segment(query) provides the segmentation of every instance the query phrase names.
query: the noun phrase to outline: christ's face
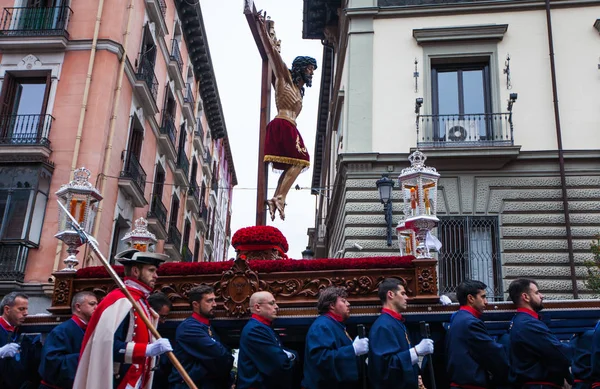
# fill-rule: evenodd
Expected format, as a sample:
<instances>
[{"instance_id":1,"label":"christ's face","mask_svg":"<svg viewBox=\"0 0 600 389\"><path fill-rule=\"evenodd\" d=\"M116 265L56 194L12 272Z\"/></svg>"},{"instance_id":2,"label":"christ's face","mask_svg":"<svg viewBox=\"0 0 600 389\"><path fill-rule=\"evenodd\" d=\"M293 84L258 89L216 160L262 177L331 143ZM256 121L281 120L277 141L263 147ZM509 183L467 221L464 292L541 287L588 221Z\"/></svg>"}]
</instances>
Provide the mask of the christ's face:
<instances>
[{"instance_id":1,"label":"christ's face","mask_svg":"<svg viewBox=\"0 0 600 389\"><path fill-rule=\"evenodd\" d=\"M314 73L315 69L313 65L308 65L302 74L302 78L307 87L311 87L312 85L312 80Z\"/></svg>"}]
</instances>

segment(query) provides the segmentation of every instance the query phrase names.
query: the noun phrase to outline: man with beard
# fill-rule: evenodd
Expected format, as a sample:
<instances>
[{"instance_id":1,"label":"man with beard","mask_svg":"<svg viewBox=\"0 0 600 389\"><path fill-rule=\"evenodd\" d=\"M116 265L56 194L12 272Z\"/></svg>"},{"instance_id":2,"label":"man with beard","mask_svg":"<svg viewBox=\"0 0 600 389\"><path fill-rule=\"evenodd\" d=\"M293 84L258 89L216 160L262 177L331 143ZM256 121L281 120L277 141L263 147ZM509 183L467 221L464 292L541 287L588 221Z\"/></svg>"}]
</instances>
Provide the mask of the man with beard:
<instances>
[{"instance_id":1,"label":"man with beard","mask_svg":"<svg viewBox=\"0 0 600 389\"><path fill-rule=\"evenodd\" d=\"M492 383L506 383L509 369L508 356L504 346L494 341L489 334L481 317L485 309L487 302L486 290L487 286L482 282L474 280L465 280L457 287L457 297L461 308L452 315L448 332L446 338L447 370L452 387L465 389L484 388L493 387Z\"/></svg>"},{"instance_id":2,"label":"man with beard","mask_svg":"<svg viewBox=\"0 0 600 389\"><path fill-rule=\"evenodd\" d=\"M573 355L573 351L569 344L560 342L552 333L544 322L540 319L538 314L543 308L543 296L539 291L537 283L530 279L518 279L511 282L508 291L510 298L517 307L517 312L510 325L510 378L515 385L523 389L556 389L562 387L565 380L571 381L569 369Z\"/></svg>"},{"instance_id":3,"label":"man with beard","mask_svg":"<svg viewBox=\"0 0 600 389\"><path fill-rule=\"evenodd\" d=\"M349 303L346 299L347 293L344 288L336 287L329 287L321 290L318 301L317 308L320 315L313 323L307 332L304 361L304 378L301 385L306 389L353 389L359 387L359 364L362 363L359 356L367 354L369 350L369 339L356 337L353 342L343 323L350 317Z\"/></svg>"},{"instance_id":4,"label":"man with beard","mask_svg":"<svg viewBox=\"0 0 600 389\"><path fill-rule=\"evenodd\" d=\"M431 355L435 349L432 339L424 339L417 345L412 347L401 312L406 312L408 299L404 286L400 280L395 278L388 278L383 280L378 289L378 295L383 304L382 312L371 328L369 335L369 343L368 370L371 387L375 389L417 389L419 371L418 364L419 356Z\"/></svg>"},{"instance_id":5,"label":"man with beard","mask_svg":"<svg viewBox=\"0 0 600 389\"><path fill-rule=\"evenodd\" d=\"M152 387L153 358L172 350L169 340L164 338L155 340L146 325L125 295L120 289L115 289L106 296L98 306L87 327L82 346L79 365L73 387L78 388L109 389L142 388L146 389ZM147 300L155 285L157 278L157 268L169 257L161 254L142 252L132 248L116 255L115 259L124 266L124 281L126 288L152 323L156 325L158 317L151 309Z\"/></svg>"},{"instance_id":6,"label":"man with beard","mask_svg":"<svg viewBox=\"0 0 600 389\"><path fill-rule=\"evenodd\" d=\"M276 77L275 88L275 98L278 114L267 126L264 149L264 162L271 163L274 170L282 172L277 187L273 196L267 203L271 219L274 220L276 211L278 211L281 219L285 220L285 201L287 194L300 173L310 167L310 158L301 136L296 126L296 119L301 112L305 86L311 87L313 74L317 67L317 63L314 58L306 56L299 56L294 59L291 71L285 64L279 52L279 42L276 38L273 31L273 21L269 20L265 21L261 17L260 21L267 24L263 28L268 32L271 42L265 46L269 57L273 62L273 71Z\"/></svg>"},{"instance_id":7,"label":"man with beard","mask_svg":"<svg viewBox=\"0 0 600 389\"><path fill-rule=\"evenodd\" d=\"M39 373L42 379L39 389L52 389L56 388L67 389L72 388L77 368L81 348L86 328L97 306L98 301L94 293L85 291L77 293L73 298L71 305L72 317L56 327L49 333L44 344L42 351L41 363L39 367Z\"/></svg>"},{"instance_id":8,"label":"man with beard","mask_svg":"<svg viewBox=\"0 0 600 389\"><path fill-rule=\"evenodd\" d=\"M215 315L216 300L213 288L207 285L203 285L192 289L187 293L192 312L192 316L183 321L177 329L174 353L195 384L201 389L230 389L232 382L231 371L234 359L231 350L222 344L218 336L210 326L210 321ZM178 371L174 369L169 377L170 389L185 389L189 386L183 381Z\"/></svg>"},{"instance_id":9,"label":"man with beard","mask_svg":"<svg viewBox=\"0 0 600 389\"><path fill-rule=\"evenodd\" d=\"M240 337L240 346L238 360L238 374L237 389L288 389L292 387L293 370L297 357L296 353L283 348L280 338L271 327L272 323L277 317L278 306L274 297L271 293L263 291L252 294L249 304L252 314L251 318L245 326Z\"/></svg>"}]
</instances>

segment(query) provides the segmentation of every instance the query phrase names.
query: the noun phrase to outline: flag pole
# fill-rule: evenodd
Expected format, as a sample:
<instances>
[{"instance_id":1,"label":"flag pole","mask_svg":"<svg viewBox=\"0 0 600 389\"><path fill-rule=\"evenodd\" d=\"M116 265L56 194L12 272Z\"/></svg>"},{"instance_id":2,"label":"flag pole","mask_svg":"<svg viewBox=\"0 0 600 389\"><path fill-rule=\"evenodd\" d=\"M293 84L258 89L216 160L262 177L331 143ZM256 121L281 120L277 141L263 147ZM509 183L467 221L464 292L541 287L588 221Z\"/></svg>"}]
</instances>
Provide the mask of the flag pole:
<instances>
[{"instance_id":1,"label":"flag pole","mask_svg":"<svg viewBox=\"0 0 600 389\"><path fill-rule=\"evenodd\" d=\"M61 202L57 201L60 207L70 220L70 224L76 232L80 234L81 239L85 243L87 242L96 254L107 271L113 280L131 303L134 309L156 339L161 339L160 335L145 313L138 303L133 297L119 276L98 248L97 241L83 229ZM173 352L166 352L167 356L173 365L177 370L190 389L198 389L186 371L176 357Z\"/></svg>"}]
</instances>

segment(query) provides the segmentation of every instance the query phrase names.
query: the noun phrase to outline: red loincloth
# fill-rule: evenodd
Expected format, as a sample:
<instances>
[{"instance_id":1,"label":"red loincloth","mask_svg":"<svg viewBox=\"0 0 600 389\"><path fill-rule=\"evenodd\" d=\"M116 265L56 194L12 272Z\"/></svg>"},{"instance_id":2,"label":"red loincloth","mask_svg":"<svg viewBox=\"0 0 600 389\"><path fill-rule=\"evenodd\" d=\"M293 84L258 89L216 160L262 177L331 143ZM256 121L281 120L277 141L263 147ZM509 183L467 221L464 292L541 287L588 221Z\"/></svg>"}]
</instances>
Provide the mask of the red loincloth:
<instances>
[{"instance_id":1,"label":"red loincloth","mask_svg":"<svg viewBox=\"0 0 600 389\"><path fill-rule=\"evenodd\" d=\"M273 164L273 169L282 171L291 165L296 166L301 166L307 168L310 166L310 158L300 134L296 127L287 120L280 118L274 118L267 126L266 133L264 162L269 162Z\"/></svg>"}]
</instances>

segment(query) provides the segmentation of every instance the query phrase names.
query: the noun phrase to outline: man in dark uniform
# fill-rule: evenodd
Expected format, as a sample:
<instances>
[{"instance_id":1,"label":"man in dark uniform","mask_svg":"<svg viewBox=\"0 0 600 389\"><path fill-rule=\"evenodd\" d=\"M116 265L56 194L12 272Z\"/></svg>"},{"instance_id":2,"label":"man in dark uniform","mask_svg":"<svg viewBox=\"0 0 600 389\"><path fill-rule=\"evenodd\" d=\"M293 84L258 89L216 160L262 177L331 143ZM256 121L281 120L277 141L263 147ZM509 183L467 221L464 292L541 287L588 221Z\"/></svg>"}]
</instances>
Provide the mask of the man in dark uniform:
<instances>
[{"instance_id":1,"label":"man in dark uniform","mask_svg":"<svg viewBox=\"0 0 600 389\"><path fill-rule=\"evenodd\" d=\"M148 303L152 309L158 316L158 325L157 329L160 334L161 327L167 320L169 314L172 308L172 304L167 295L161 292L153 292L148 298ZM168 379L172 369L172 366L166 354L163 354L156 358L154 370L152 389L163 389L169 387Z\"/></svg>"},{"instance_id":2,"label":"man in dark uniform","mask_svg":"<svg viewBox=\"0 0 600 389\"><path fill-rule=\"evenodd\" d=\"M320 315L309 328L306 339L304 366L304 378L301 385L306 389L351 389L359 387L359 372L360 356L369 353L369 338L356 338L353 342L346 330L344 323L350 316L349 304L346 299L347 293L345 289L336 287L329 287L320 292L317 308Z\"/></svg>"},{"instance_id":3,"label":"man in dark uniform","mask_svg":"<svg viewBox=\"0 0 600 389\"><path fill-rule=\"evenodd\" d=\"M543 308L543 296L539 291L537 283L530 279L518 279L511 282L508 292L512 301L517 307L517 312L512 321L510 331L510 373L511 381L518 387L525 389L561 389L565 380L569 381L571 378L569 369L573 355L573 350L569 344L560 342L552 333L545 323L540 319L538 314Z\"/></svg>"},{"instance_id":4,"label":"man in dark uniform","mask_svg":"<svg viewBox=\"0 0 600 389\"><path fill-rule=\"evenodd\" d=\"M73 297L71 305L72 317L56 327L48 334L42 350L41 362L38 370L42 380L39 389L72 389L81 347L87 325L98 303L96 296L91 292L79 292Z\"/></svg>"},{"instance_id":5,"label":"man in dark uniform","mask_svg":"<svg viewBox=\"0 0 600 389\"><path fill-rule=\"evenodd\" d=\"M459 284L457 291L457 297L461 308L452 316L446 340L447 370L452 387L467 389L481 389L493 387L493 383L499 384L507 381L509 369L508 354L503 345L494 341L489 334L481 318L487 304L486 285L480 281L466 280Z\"/></svg>"},{"instance_id":6,"label":"man in dark uniform","mask_svg":"<svg viewBox=\"0 0 600 389\"><path fill-rule=\"evenodd\" d=\"M382 312L371 328L369 335L369 343L368 370L371 387L375 389L417 389L419 371L418 364L419 356L432 354L434 349L433 340L424 338L417 346L412 347L401 313L407 309L408 298L404 287L401 281L395 278L387 278L379 285L378 294L383 304Z\"/></svg>"},{"instance_id":7,"label":"man in dark uniform","mask_svg":"<svg viewBox=\"0 0 600 389\"><path fill-rule=\"evenodd\" d=\"M275 299L271 293L264 291L253 293L250 299L251 318L245 326L241 334L238 361L238 374L237 389L288 389L292 387L293 370L297 357L296 353L283 348L279 337L271 327L272 323L277 317L278 306Z\"/></svg>"},{"instance_id":8,"label":"man in dark uniform","mask_svg":"<svg viewBox=\"0 0 600 389\"><path fill-rule=\"evenodd\" d=\"M591 379L592 374L591 367L591 358L594 330L588 330L581 333L574 334L570 341L573 349L573 358L571 367L571 371L573 375L574 382L571 389L591 389L592 384Z\"/></svg>"},{"instance_id":9,"label":"man in dark uniform","mask_svg":"<svg viewBox=\"0 0 600 389\"><path fill-rule=\"evenodd\" d=\"M218 336L210 326L210 319L214 317L214 309L216 305L216 300L213 288L207 285L203 285L192 289L188 293L188 298L193 312L191 316L181 323L177 329L174 353L195 384L201 389L230 389L232 382L231 371L234 359L231 350L222 344ZM183 381L178 371L173 369L169 378L170 389L185 389L189 386Z\"/></svg>"},{"instance_id":10,"label":"man in dark uniform","mask_svg":"<svg viewBox=\"0 0 600 389\"><path fill-rule=\"evenodd\" d=\"M600 388L600 320L596 325L593 334L591 349L591 375L590 380L593 381L591 385L592 389L596 389Z\"/></svg>"}]
</instances>

